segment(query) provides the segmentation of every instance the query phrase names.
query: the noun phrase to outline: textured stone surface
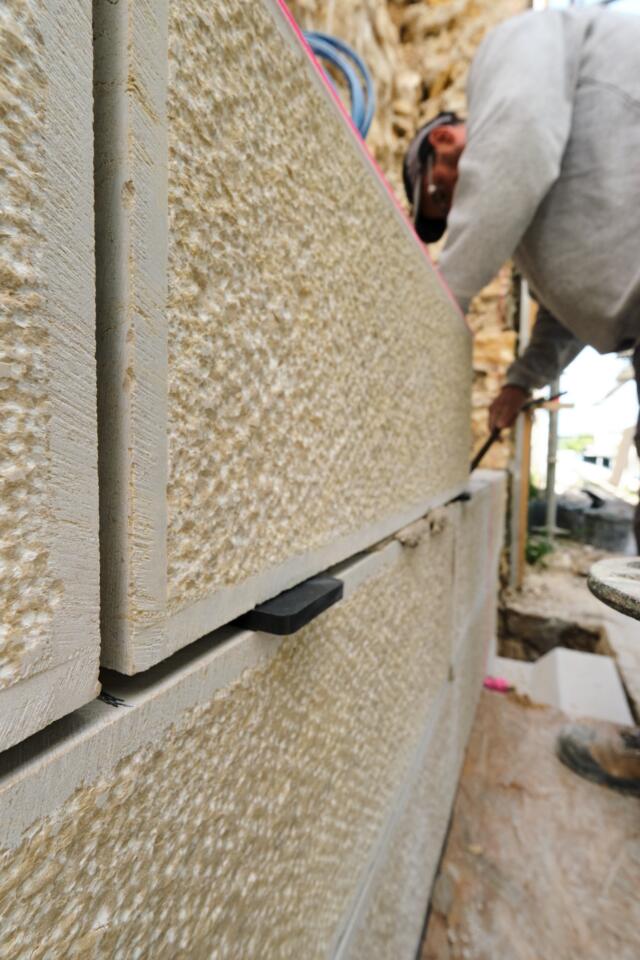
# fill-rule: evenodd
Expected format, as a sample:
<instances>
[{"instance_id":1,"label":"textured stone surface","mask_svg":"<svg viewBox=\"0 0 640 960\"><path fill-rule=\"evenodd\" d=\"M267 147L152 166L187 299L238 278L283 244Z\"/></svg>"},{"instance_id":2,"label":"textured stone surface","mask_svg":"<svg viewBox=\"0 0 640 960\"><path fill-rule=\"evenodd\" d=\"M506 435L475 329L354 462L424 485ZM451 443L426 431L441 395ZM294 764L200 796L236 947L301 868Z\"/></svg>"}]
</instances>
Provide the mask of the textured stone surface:
<instances>
[{"instance_id":1,"label":"textured stone surface","mask_svg":"<svg viewBox=\"0 0 640 960\"><path fill-rule=\"evenodd\" d=\"M402 181L402 164L406 148L419 127L445 109L466 115L465 85L469 66L477 48L488 31L507 18L527 9L524 0L356 0L338 3L333 0L290 0L289 5L302 27L334 33L353 46L363 58L372 74L376 91L376 113L366 142L384 173L392 183L402 204L406 202ZM507 265L472 303L468 320L474 332L473 353L472 433L475 449L488 436L487 408L502 384L507 367L513 361L516 340L513 311L513 281L511 265ZM505 468L514 452L506 434L502 442L492 447L482 464L487 468ZM340 90L348 103L347 90Z\"/></svg>"},{"instance_id":2,"label":"textured stone surface","mask_svg":"<svg viewBox=\"0 0 640 960\"><path fill-rule=\"evenodd\" d=\"M413 960L419 942L431 890L445 836L456 784L486 671L488 653L495 648L497 571L504 518L504 477L500 474L478 470L470 484L471 500L452 505L449 510L450 517L456 511L454 526L456 538L453 604L455 629L451 667L441 706L432 725L431 740L390 840L378 860L355 931L344 951L344 960Z\"/></svg>"},{"instance_id":3,"label":"textured stone surface","mask_svg":"<svg viewBox=\"0 0 640 960\"><path fill-rule=\"evenodd\" d=\"M392 542L373 558L372 574L353 581L344 601L295 636L285 639L268 664L253 670L215 696L207 692L196 669L185 682L199 689L200 702L181 713L167 706L178 674L162 666L153 671L144 700L117 711L100 703L84 708L101 721L79 733L66 754L53 729L26 770L20 753L8 759L0 785L1 846L6 848L0 860L0 957L94 958L233 958L323 957L335 937L362 880L361 874L405 776L437 694L447 680L451 626L452 525L447 517L413 549ZM70 793L61 803L42 791L42 764L57 763L46 777ZM102 757L102 773L84 780L78 767L86 754ZM18 803L22 812L24 834L13 835ZM128 730L122 750L113 748L123 724ZM144 679L128 681L138 691Z\"/></svg>"},{"instance_id":4,"label":"textured stone surface","mask_svg":"<svg viewBox=\"0 0 640 960\"><path fill-rule=\"evenodd\" d=\"M515 314L515 292L517 288L511 262L502 267L497 276L472 302L468 318L473 334L472 439L475 452L489 435L488 408L504 383L506 372L516 355L518 318ZM505 433L499 442L494 444L483 459L482 466L488 469L506 469L514 455L513 434Z\"/></svg>"},{"instance_id":5,"label":"textured stone surface","mask_svg":"<svg viewBox=\"0 0 640 960\"><path fill-rule=\"evenodd\" d=\"M494 619L477 616L451 663L454 549L461 512L457 503L436 512L412 543L393 541L342 567L346 598L298 634L281 642L248 633L221 630L219 639L205 640L136 679L107 678L128 705L116 710L97 700L0 759L0 958L19 957L181 960L323 957L409 960L415 947L484 670L484 654ZM229 685L229 677L257 659L262 661ZM494 606L494 584L489 584L483 611ZM477 510L490 510L491 498L476 497Z\"/></svg>"},{"instance_id":6,"label":"textured stone surface","mask_svg":"<svg viewBox=\"0 0 640 960\"><path fill-rule=\"evenodd\" d=\"M11 0L0 8L2 111L0 117L0 215L3 237L0 270L0 680L0 750L96 695L97 688L97 508L92 184L91 11L89 0L63 0L59 3Z\"/></svg>"},{"instance_id":7,"label":"textured stone surface","mask_svg":"<svg viewBox=\"0 0 640 960\"><path fill-rule=\"evenodd\" d=\"M51 584L47 549L41 535L47 499L46 483L48 410L46 355L48 340L44 302L46 283L42 261L43 246L44 171L41 144L46 82L43 65L43 47L33 3L27 5L21 12L4 10L1 27L16 61L12 70L3 69L6 117L0 129L0 161L6 177L0 201L2 218L7 227L2 268L3 303L0 318L0 339L2 354L0 385L2 456L2 500L0 504L0 546L2 623L0 637L0 688L15 682L21 673L27 646L43 646L51 624Z\"/></svg>"},{"instance_id":8,"label":"textured stone surface","mask_svg":"<svg viewBox=\"0 0 640 960\"><path fill-rule=\"evenodd\" d=\"M408 800L390 839L384 858L379 862L367 896L367 909L363 911L357 930L344 954L344 960L414 960L420 939L446 834L460 769L481 691L484 674L482 658L477 655L477 635L467 635L467 643L455 665L455 680L447 685L443 706L434 729L431 743L418 778L412 787Z\"/></svg>"},{"instance_id":9,"label":"textured stone surface","mask_svg":"<svg viewBox=\"0 0 640 960\"><path fill-rule=\"evenodd\" d=\"M288 4L302 28L331 32L353 46L364 59L373 77L376 93L376 111L367 142L377 161L393 185L399 197L404 198L402 163L406 147L418 128L441 111L455 111L462 115L466 113L465 91L467 74L473 55L488 30L505 19L526 9L526 0L352 0L345 2L330 0L289 0ZM348 92L341 86L344 99L348 103Z\"/></svg>"},{"instance_id":10,"label":"textured stone surface","mask_svg":"<svg viewBox=\"0 0 640 960\"><path fill-rule=\"evenodd\" d=\"M118 551L129 571L115 603L107 583L107 663L127 672L138 670L281 589L377 540L462 486L467 468L470 367L470 339L419 247L277 8L264 0L229 0L213 5L187 0L169 5L167 34L168 250L166 266L134 249L125 285L133 307L121 323L121 373L130 372L122 437L113 439L116 460L128 443L130 461L120 473L118 513L130 516ZM165 4L139 8L127 56L138 81L121 96L154 104L151 126L159 123ZM131 122L125 195L112 191L135 238L151 226L131 213L149 194L150 163L136 152L137 127ZM166 279L169 300L151 324L135 312L136 285L144 283L147 272ZM166 366L159 359L153 337L166 342ZM166 418L162 406L163 385L168 394ZM114 18L125 15L104 0ZM107 310L103 328L114 330Z\"/></svg>"},{"instance_id":11,"label":"textured stone surface","mask_svg":"<svg viewBox=\"0 0 640 960\"><path fill-rule=\"evenodd\" d=\"M345 953L345 960L414 960L425 918L432 884L445 837L462 755L456 744L454 686L447 683L440 712L433 730L431 743L388 844L384 859L379 863L368 893L367 906L351 943Z\"/></svg>"},{"instance_id":12,"label":"textured stone surface","mask_svg":"<svg viewBox=\"0 0 640 960\"><path fill-rule=\"evenodd\" d=\"M228 0L203 21L200 0L172 5L170 25L169 310L169 410L168 567L170 608L179 608L229 583L234 583L423 498L426 491L450 490L461 479L460 441L446 432L457 427L466 398L466 341L430 275L404 235L391 206L382 202L378 186L354 155L348 129L338 122L311 83L300 83L300 55L284 43L263 3ZM459 385L450 386L452 369L460 374ZM214 543L198 532L213 531ZM453 401L449 419L442 409Z\"/></svg>"}]
</instances>

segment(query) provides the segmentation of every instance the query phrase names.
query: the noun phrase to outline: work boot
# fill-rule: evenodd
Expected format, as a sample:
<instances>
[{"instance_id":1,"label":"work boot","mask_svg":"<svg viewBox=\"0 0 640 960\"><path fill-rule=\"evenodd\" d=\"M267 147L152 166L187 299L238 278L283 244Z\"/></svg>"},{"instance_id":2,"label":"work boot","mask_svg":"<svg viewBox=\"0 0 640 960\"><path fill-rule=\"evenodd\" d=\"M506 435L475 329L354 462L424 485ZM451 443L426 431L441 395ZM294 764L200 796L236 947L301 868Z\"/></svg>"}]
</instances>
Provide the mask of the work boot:
<instances>
[{"instance_id":1,"label":"work boot","mask_svg":"<svg viewBox=\"0 0 640 960\"><path fill-rule=\"evenodd\" d=\"M609 787L624 793L640 796L640 729L627 727L615 728L600 728L593 725L566 725L560 732L556 742L556 753L561 762L574 772L586 779Z\"/></svg>"}]
</instances>

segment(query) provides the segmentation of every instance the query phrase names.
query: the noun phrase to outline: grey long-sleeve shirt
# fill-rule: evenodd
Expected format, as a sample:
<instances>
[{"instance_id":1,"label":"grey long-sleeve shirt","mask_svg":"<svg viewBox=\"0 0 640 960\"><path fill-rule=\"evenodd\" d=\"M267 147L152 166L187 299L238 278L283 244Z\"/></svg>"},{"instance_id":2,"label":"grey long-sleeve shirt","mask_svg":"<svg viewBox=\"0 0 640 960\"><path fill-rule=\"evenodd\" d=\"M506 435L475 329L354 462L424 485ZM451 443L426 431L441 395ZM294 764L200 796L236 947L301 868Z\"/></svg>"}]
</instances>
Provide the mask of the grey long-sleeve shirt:
<instances>
[{"instance_id":1,"label":"grey long-sleeve shirt","mask_svg":"<svg viewBox=\"0 0 640 960\"><path fill-rule=\"evenodd\" d=\"M442 273L465 312L471 299L512 255L544 309L530 346L509 371L507 381L529 388L549 383L586 343L604 354L640 339L640 17L594 8L583 10L528 12L503 23L484 38L469 74L467 140L460 162L446 245L439 261Z\"/></svg>"}]
</instances>

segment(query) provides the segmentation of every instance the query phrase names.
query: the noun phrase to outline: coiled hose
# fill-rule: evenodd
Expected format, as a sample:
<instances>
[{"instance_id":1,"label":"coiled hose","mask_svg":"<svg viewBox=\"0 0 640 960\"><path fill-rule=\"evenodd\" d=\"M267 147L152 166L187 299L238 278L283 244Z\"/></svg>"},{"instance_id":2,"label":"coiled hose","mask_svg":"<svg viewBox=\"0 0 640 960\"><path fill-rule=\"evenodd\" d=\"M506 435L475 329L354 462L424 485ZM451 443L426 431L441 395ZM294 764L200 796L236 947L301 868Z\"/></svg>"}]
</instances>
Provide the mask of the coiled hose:
<instances>
[{"instance_id":1,"label":"coiled hose","mask_svg":"<svg viewBox=\"0 0 640 960\"><path fill-rule=\"evenodd\" d=\"M351 118L363 138L368 134L375 110L375 92L371 76L365 64L358 54L342 40L325 33L314 31L308 31L304 35L312 50L316 56L330 63L338 69L348 84L351 104ZM328 81L335 87L332 79L327 72ZM357 68L359 75L353 65Z\"/></svg>"}]
</instances>

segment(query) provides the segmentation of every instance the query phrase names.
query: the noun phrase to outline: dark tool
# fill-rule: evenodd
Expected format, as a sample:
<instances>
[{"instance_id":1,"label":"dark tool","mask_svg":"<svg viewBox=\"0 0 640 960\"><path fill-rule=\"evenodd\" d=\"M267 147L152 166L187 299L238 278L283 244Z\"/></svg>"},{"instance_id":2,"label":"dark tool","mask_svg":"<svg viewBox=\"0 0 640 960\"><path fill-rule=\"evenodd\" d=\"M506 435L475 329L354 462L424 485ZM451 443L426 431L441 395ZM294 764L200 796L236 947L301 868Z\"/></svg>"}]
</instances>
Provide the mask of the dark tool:
<instances>
[{"instance_id":1,"label":"dark tool","mask_svg":"<svg viewBox=\"0 0 640 960\"><path fill-rule=\"evenodd\" d=\"M324 575L311 578L291 589L283 592L238 618L237 625L243 628L279 635L288 635L294 633L342 598L344 585L342 580Z\"/></svg>"},{"instance_id":2,"label":"dark tool","mask_svg":"<svg viewBox=\"0 0 640 960\"><path fill-rule=\"evenodd\" d=\"M500 436L502 430L495 428L479 450L474 456L471 462L470 472L475 470L488 451ZM566 390L557 394L547 398L541 398L529 401L521 407L520 413L533 408L539 405L555 401L566 394Z\"/></svg>"},{"instance_id":3,"label":"dark tool","mask_svg":"<svg viewBox=\"0 0 640 960\"><path fill-rule=\"evenodd\" d=\"M474 456L471 463L470 471L473 472L477 467L485 455L495 442L500 436L502 430L495 428L491 433L478 452Z\"/></svg>"},{"instance_id":4,"label":"dark tool","mask_svg":"<svg viewBox=\"0 0 640 960\"><path fill-rule=\"evenodd\" d=\"M98 696L98 699L113 707L118 708L121 706L128 707L133 705L125 703L123 698L118 697L110 693L103 688Z\"/></svg>"}]
</instances>

